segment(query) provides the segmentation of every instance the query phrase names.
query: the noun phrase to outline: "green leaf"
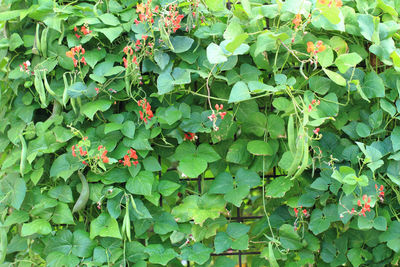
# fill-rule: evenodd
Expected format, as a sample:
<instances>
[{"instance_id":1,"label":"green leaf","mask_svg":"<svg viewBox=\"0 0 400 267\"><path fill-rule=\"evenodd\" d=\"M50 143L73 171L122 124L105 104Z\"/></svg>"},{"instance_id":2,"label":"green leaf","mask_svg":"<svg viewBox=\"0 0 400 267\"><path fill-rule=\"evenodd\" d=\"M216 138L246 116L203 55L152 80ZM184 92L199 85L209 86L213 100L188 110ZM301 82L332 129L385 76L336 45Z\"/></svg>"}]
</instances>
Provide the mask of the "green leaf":
<instances>
[{"instance_id":1,"label":"green leaf","mask_svg":"<svg viewBox=\"0 0 400 267\"><path fill-rule=\"evenodd\" d=\"M89 102L83 105L81 109L82 113L86 115L89 119L93 120L93 118L94 114L98 111L103 111L103 112L107 110L111 107L112 101L103 99L101 99L91 102Z\"/></svg>"},{"instance_id":2,"label":"green leaf","mask_svg":"<svg viewBox=\"0 0 400 267\"><path fill-rule=\"evenodd\" d=\"M161 167L158 161L155 157L148 157L143 160L143 165L146 171L156 172L161 170Z\"/></svg>"},{"instance_id":3,"label":"green leaf","mask_svg":"<svg viewBox=\"0 0 400 267\"><path fill-rule=\"evenodd\" d=\"M250 188L255 187L261 185L261 180L259 176L256 172L249 170L245 170L247 169L240 168L236 173L235 180L238 187L246 186L246 185L250 187Z\"/></svg>"},{"instance_id":4,"label":"green leaf","mask_svg":"<svg viewBox=\"0 0 400 267\"><path fill-rule=\"evenodd\" d=\"M47 220L43 219L36 219L29 223L25 223L22 225L21 234L22 237L27 236L28 236L38 233L36 234L46 235L50 233L51 231L51 226L49 222Z\"/></svg>"},{"instance_id":5,"label":"green leaf","mask_svg":"<svg viewBox=\"0 0 400 267\"><path fill-rule=\"evenodd\" d=\"M360 122L358 124L357 122L356 130L357 134L361 137L364 138L368 137L371 133L371 129L370 128L367 124Z\"/></svg>"},{"instance_id":6,"label":"green leaf","mask_svg":"<svg viewBox=\"0 0 400 267\"><path fill-rule=\"evenodd\" d=\"M377 230L382 231L386 231L387 229L387 223L386 218L382 216L379 216L375 218L373 222L373 227Z\"/></svg>"},{"instance_id":7,"label":"green leaf","mask_svg":"<svg viewBox=\"0 0 400 267\"><path fill-rule=\"evenodd\" d=\"M123 31L123 28L120 26L116 27L104 28L98 31L102 33L109 39L109 41L112 43L116 38L120 36Z\"/></svg>"},{"instance_id":8,"label":"green leaf","mask_svg":"<svg viewBox=\"0 0 400 267\"><path fill-rule=\"evenodd\" d=\"M201 143L197 149L197 150L196 154L201 158L208 162L214 162L220 159L221 159L220 155L216 152L215 151L211 145L203 143L202 145Z\"/></svg>"},{"instance_id":9,"label":"green leaf","mask_svg":"<svg viewBox=\"0 0 400 267\"><path fill-rule=\"evenodd\" d=\"M293 225L285 224L283 224L279 229L279 234L281 245L286 249L295 250L299 249L303 247L302 243L300 242L300 238L297 232L294 231L294 229Z\"/></svg>"},{"instance_id":10,"label":"green leaf","mask_svg":"<svg viewBox=\"0 0 400 267\"><path fill-rule=\"evenodd\" d=\"M234 205L239 208L240 207L243 200L250 192L250 188L248 185L245 185L238 187L230 191L225 194L224 199L228 202L232 203Z\"/></svg>"},{"instance_id":11,"label":"green leaf","mask_svg":"<svg viewBox=\"0 0 400 267\"><path fill-rule=\"evenodd\" d=\"M391 139L394 152L396 152L400 150L400 126L397 126L392 130L391 135Z\"/></svg>"},{"instance_id":12,"label":"green leaf","mask_svg":"<svg viewBox=\"0 0 400 267\"><path fill-rule=\"evenodd\" d=\"M251 156L250 155L247 150L247 141L242 139L239 139L230 146L226 156L226 161L229 162L239 164L245 164L249 158Z\"/></svg>"},{"instance_id":13,"label":"green leaf","mask_svg":"<svg viewBox=\"0 0 400 267\"><path fill-rule=\"evenodd\" d=\"M168 54L163 52L161 52L157 50L154 54L154 59L161 70L165 70L164 69L168 64L170 60L170 58Z\"/></svg>"},{"instance_id":14,"label":"green leaf","mask_svg":"<svg viewBox=\"0 0 400 267\"><path fill-rule=\"evenodd\" d=\"M158 191L164 196L169 196L177 190L181 185L177 183L167 180L161 180L158 185Z\"/></svg>"},{"instance_id":15,"label":"green leaf","mask_svg":"<svg viewBox=\"0 0 400 267\"><path fill-rule=\"evenodd\" d=\"M223 252L230 248L233 242L231 238L229 237L227 233L223 232L218 232L216 236L215 235L214 243L215 253L217 253L218 254Z\"/></svg>"},{"instance_id":16,"label":"green leaf","mask_svg":"<svg viewBox=\"0 0 400 267\"><path fill-rule=\"evenodd\" d=\"M87 87L84 83L80 82L75 82L77 83L72 84L67 90L69 96L73 98L76 98L83 95L87 92Z\"/></svg>"},{"instance_id":17,"label":"green leaf","mask_svg":"<svg viewBox=\"0 0 400 267\"><path fill-rule=\"evenodd\" d=\"M309 228L315 234L313 235L317 235L325 231L329 228L330 224L330 221L324 216L322 211L318 209L316 209L312 211Z\"/></svg>"},{"instance_id":18,"label":"green leaf","mask_svg":"<svg viewBox=\"0 0 400 267\"><path fill-rule=\"evenodd\" d=\"M157 84L158 94L162 95L170 92L174 90L174 88L173 79L170 73L164 72L158 76L157 80Z\"/></svg>"},{"instance_id":19,"label":"green leaf","mask_svg":"<svg viewBox=\"0 0 400 267\"><path fill-rule=\"evenodd\" d=\"M251 98L249 90L247 86L243 81L236 82L232 89L230 94L228 103L235 103L247 100Z\"/></svg>"},{"instance_id":20,"label":"green leaf","mask_svg":"<svg viewBox=\"0 0 400 267\"><path fill-rule=\"evenodd\" d=\"M133 139L135 134L136 127L134 122L132 121L125 121L121 130L122 134L127 137Z\"/></svg>"},{"instance_id":21,"label":"green leaf","mask_svg":"<svg viewBox=\"0 0 400 267\"><path fill-rule=\"evenodd\" d=\"M155 221L154 228L154 232L158 234L163 235L167 234L167 233L179 230L178 224L176 222L174 218L171 214L166 212L163 212L157 216L154 217Z\"/></svg>"},{"instance_id":22,"label":"green leaf","mask_svg":"<svg viewBox=\"0 0 400 267\"><path fill-rule=\"evenodd\" d=\"M152 192L152 188L154 180L154 177L152 172L148 171L141 171L134 177L130 177L128 180L126 184L126 189L130 192L134 194L141 195L149 196Z\"/></svg>"},{"instance_id":23,"label":"green leaf","mask_svg":"<svg viewBox=\"0 0 400 267\"><path fill-rule=\"evenodd\" d=\"M271 156L273 153L273 151L270 145L267 143L263 141L259 140L252 140L254 141L250 141L247 145L247 150L252 154L258 156Z\"/></svg>"},{"instance_id":24,"label":"green leaf","mask_svg":"<svg viewBox=\"0 0 400 267\"><path fill-rule=\"evenodd\" d=\"M74 224L74 222L71 211L66 203L58 203L54 211L54 213L52 217L52 222L56 224Z\"/></svg>"},{"instance_id":25,"label":"green leaf","mask_svg":"<svg viewBox=\"0 0 400 267\"><path fill-rule=\"evenodd\" d=\"M107 237L122 238L120 232L118 225L118 222L107 213L101 213L98 217L91 222L90 227L90 238L93 239L97 236L103 237Z\"/></svg>"},{"instance_id":26,"label":"green leaf","mask_svg":"<svg viewBox=\"0 0 400 267\"><path fill-rule=\"evenodd\" d=\"M24 44L24 43L19 34L17 33L13 33L9 38L9 50L11 51L15 51L15 49L19 47Z\"/></svg>"},{"instance_id":27,"label":"green leaf","mask_svg":"<svg viewBox=\"0 0 400 267\"><path fill-rule=\"evenodd\" d=\"M191 47L194 41L193 39L186 36L175 36L170 39L173 47L173 51L176 53L182 53L188 51Z\"/></svg>"},{"instance_id":28,"label":"green leaf","mask_svg":"<svg viewBox=\"0 0 400 267\"><path fill-rule=\"evenodd\" d=\"M182 113L180 110L173 106L169 106L167 109L161 108L158 110L157 111L158 118L161 123L166 123L169 125L171 125L182 118Z\"/></svg>"},{"instance_id":29,"label":"green leaf","mask_svg":"<svg viewBox=\"0 0 400 267\"><path fill-rule=\"evenodd\" d=\"M385 89L383 81L379 75L374 72L370 72L365 76L363 84L362 89L367 98L384 97L385 95Z\"/></svg>"},{"instance_id":30,"label":"green leaf","mask_svg":"<svg viewBox=\"0 0 400 267\"><path fill-rule=\"evenodd\" d=\"M225 10L225 2L222 0L205 0L206 6L206 7L212 11L217 12Z\"/></svg>"},{"instance_id":31,"label":"green leaf","mask_svg":"<svg viewBox=\"0 0 400 267\"><path fill-rule=\"evenodd\" d=\"M18 224L23 223L29 220L29 215L27 212L20 210L15 210L8 216L7 216L5 220L3 225L6 226L10 226L14 224Z\"/></svg>"},{"instance_id":32,"label":"green leaf","mask_svg":"<svg viewBox=\"0 0 400 267\"><path fill-rule=\"evenodd\" d=\"M236 239L248 233L250 229L250 226L241 223L237 223L236 222L232 223L229 223L226 231L229 236Z\"/></svg>"},{"instance_id":33,"label":"green leaf","mask_svg":"<svg viewBox=\"0 0 400 267\"><path fill-rule=\"evenodd\" d=\"M362 249L360 248L351 248L347 253L347 257L353 266L357 267L364 263L364 261L361 257L362 253Z\"/></svg>"},{"instance_id":34,"label":"green leaf","mask_svg":"<svg viewBox=\"0 0 400 267\"><path fill-rule=\"evenodd\" d=\"M266 186L266 196L269 197L276 198L280 198L284 196L286 192L290 190L290 189L293 185L293 181L289 179L284 176L279 176L281 177L276 178Z\"/></svg>"},{"instance_id":35,"label":"green leaf","mask_svg":"<svg viewBox=\"0 0 400 267\"><path fill-rule=\"evenodd\" d=\"M182 253L181 254L182 258L188 260L192 262L192 261L200 265L201 265L207 262L210 257L211 252L213 251L212 249L205 246L204 244L200 243L196 243L191 247L186 247L182 249Z\"/></svg>"},{"instance_id":36,"label":"green leaf","mask_svg":"<svg viewBox=\"0 0 400 267\"><path fill-rule=\"evenodd\" d=\"M167 265L167 263L179 255L171 248L166 249L160 244L151 244L146 247L144 251L145 253L149 254L150 258L149 259L150 262L156 264Z\"/></svg>"},{"instance_id":37,"label":"green leaf","mask_svg":"<svg viewBox=\"0 0 400 267\"><path fill-rule=\"evenodd\" d=\"M346 86L346 80L339 74L334 72L327 69L323 69L324 71L331 80L335 83L341 86Z\"/></svg>"},{"instance_id":38,"label":"green leaf","mask_svg":"<svg viewBox=\"0 0 400 267\"><path fill-rule=\"evenodd\" d=\"M226 172L222 172L224 173L220 173L216 176L211 185L208 192L210 194L225 194L232 190L233 188L233 180L232 176L228 173Z\"/></svg>"},{"instance_id":39,"label":"green leaf","mask_svg":"<svg viewBox=\"0 0 400 267\"><path fill-rule=\"evenodd\" d=\"M100 15L99 18L103 23L107 25L116 26L120 24L120 22L117 17L109 13L107 13ZM110 40L111 42L113 41L111 40Z\"/></svg>"},{"instance_id":40,"label":"green leaf","mask_svg":"<svg viewBox=\"0 0 400 267\"><path fill-rule=\"evenodd\" d=\"M350 67L354 67L363 60L362 59L357 53L350 53L348 54L343 54L337 57L335 61L335 63L341 73L346 73L347 71Z\"/></svg>"},{"instance_id":41,"label":"green leaf","mask_svg":"<svg viewBox=\"0 0 400 267\"><path fill-rule=\"evenodd\" d=\"M11 173L0 179L0 195L2 199L2 203L7 204L18 210L19 210L22 204L25 197L26 191L27 190L25 180L19 177L19 175L15 173Z\"/></svg>"},{"instance_id":42,"label":"green leaf","mask_svg":"<svg viewBox=\"0 0 400 267\"><path fill-rule=\"evenodd\" d=\"M217 64L225 62L228 60L223 51L221 47L214 43L210 43L212 44L209 44L206 51L207 51L207 57L208 61L212 64Z\"/></svg>"},{"instance_id":43,"label":"green leaf","mask_svg":"<svg viewBox=\"0 0 400 267\"><path fill-rule=\"evenodd\" d=\"M105 124L104 133L105 134L107 134L111 132L121 130L123 127L123 125L119 123L110 122L112 123L109 123Z\"/></svg>"},{"instance_id":44,"label":"green leaf","mask_svg":"<svg viewBox=\"0 0 400 267\"><path fill-rule=\"evenodd\" d=\"M206 170L208 165L206 160L202 158L198 157L188 157L188 158L181 160L179 164L178 169L187 176L191 178L196 178Z\"/></svg>"},{"instance_id":45,"label":"green leaf","mask_svg":"<svg viewBox=\"0 0 400 267\"><path fill-rule=\"evenodd\" d=\"M375 30L374 23L374 18L372 15L366 14L358 14L358 16L357 21L358 21L361 32L361 33L367 40L372 41L374 34Z\"/></svg>"},{"instance_id":46,"label":"green leaf","mask_svg":"<svg viewBox=\"0 0 400 267\"><path fill-rule=\"evenodd\" d=\"M392 116L390 117L394 117L396 113L396 109L394 105L385 99L381 99L380 102L380 104L381 108L389 114Z\"/></svg>"},{"instance_id":47,"label":"green leaf","mask_svg":"<svg viewBox=\"0 0 400 267\"><path fill-rule=\"evenodd\" d=\"M248 35L247 33L243 33L237 36L230 42L226 45L225 49L234 55L237 55L237 53L236 51L243 43L248 37ZM248 47L247 45L247 49L248 51ZM241 54L243 54L242 52Z\"/></svg>"}]
</instances>

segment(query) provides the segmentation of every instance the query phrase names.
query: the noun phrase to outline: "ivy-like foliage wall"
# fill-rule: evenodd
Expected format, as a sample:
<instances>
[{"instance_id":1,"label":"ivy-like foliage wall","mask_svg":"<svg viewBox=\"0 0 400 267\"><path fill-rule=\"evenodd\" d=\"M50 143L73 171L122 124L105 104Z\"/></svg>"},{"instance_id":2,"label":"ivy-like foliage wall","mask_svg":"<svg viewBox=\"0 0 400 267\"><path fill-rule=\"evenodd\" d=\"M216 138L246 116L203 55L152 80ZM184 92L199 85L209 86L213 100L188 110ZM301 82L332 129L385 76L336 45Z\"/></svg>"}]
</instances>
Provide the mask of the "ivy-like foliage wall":
<instances>
[{"instance_id":1,"label":"ivy-like foliage wall","mask_svg":"<svg viewBox=\"0 0 400 267\"><path fill-rule=\"evenodd\" d=\"M400 165L400 128L397 124L400 111L399 1L292 0L284 1L245 0L237 1L209 0L146 0L65 1L43 0L4 0L0 5L0 120L0 266L225 266L284 266L397 265L400 257L399 207Z\"/></svg>"}]
</instances>

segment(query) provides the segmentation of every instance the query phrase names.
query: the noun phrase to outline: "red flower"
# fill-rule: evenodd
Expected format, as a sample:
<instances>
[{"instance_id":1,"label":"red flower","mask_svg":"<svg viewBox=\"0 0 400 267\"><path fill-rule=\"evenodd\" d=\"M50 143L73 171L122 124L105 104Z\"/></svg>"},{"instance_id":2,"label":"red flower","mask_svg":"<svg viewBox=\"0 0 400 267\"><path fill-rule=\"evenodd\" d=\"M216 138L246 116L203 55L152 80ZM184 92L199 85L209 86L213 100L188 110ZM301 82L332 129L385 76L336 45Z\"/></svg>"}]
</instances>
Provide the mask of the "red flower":
<instances>
[{"instance_id":1,"label":"red flower","mask_svg":"<svg viewBox=\"0 0 400 267\"><path fill-rule=\"evenodd\" d=\"M308 109L309 112L313 111L312 110L312 106L313 105L309 104Z\"/></svg>"},{"instance_id":2,"label":"red flower","mask_svg":"<svg viewBox=\"0 0 400 267\"><path fill-rule=\"evenodd\" d=\"M132 62L137 65L138 65L137 58L136 56L133 56Z\"/></svg>"},{"instance_id":3,"label":"red flower","mask_svg":"<svg viewBox=\"0 0 400 267\"><path fill-rule=\"evenodd\" d=\"M85 60L85 57L83 57L82 56L81 61L84 65L88 65L87 64Z\"/></svg>"},{"instance_id":4,"label":"red flower","mask_svg":"<svg viewBox=\"0 0 400 267\"><path fill-rule=\"evenodd\" d=\"M138 157L135 150L131 148L132 149L128 150L128 153L130 153L129 157L130 155L130 158L136 159L134 160L138 159Z\"/></svg>"},{"instance_id":5,"label":"red flower","mask_svg":"<svg viewBox=\"0 0 400 267\"><path fill-rule=\"evenodd\" d=\"M77 34L74 35L78 38L76 39L80 39L81 35Z\"/></svg>"},{"instance_id":6,"label":"red flower","mask_svg":"<svg viewBox=\"0 0 400 267\"><path fill-rule=\"evenodd\" d=\"M123 161L124 166L126 166L130 167L131 165L130 157L127 155L125 155L124 158L124 163Z\"/></svg>"},{"instance_id":7,"label":"red flower","mask_svg":"<svg viewBox=\"0 0 400 267\"><path fill-rule=\"evenodd\" d=\"M298 212L297 208L294 208L295 216L297 217L298 216Z\"/></svg>"},{"instance_id":8,"label":"red flower","mask_svg":"<svg viewBox=\"0 0 400 267\"><path fill-rule=\"evenodd\" d=\"M87 151L83 151L82 147L79 147L79 151L81 156L86 156L87 155Z\"/></svg>"},{"instance_id":9,"label":"red flower","mask_svg":"<svg viewBox=\"0 0 400 267\"><path fill-rule=\"evenodd\" d=\"M317 128L314 130L313 131L317 136L320 130L320 128Z\"/></svg>"},{"instance_id":10,"label":"red flower","mask_svg":"<svg viewBox=\"0 0 400 267\"><path fill-rule=\"evenodd\" d=\"M76 33L78 30L78 29L75 25L74 30Z\"/></svg>"},{"instance_id":11,"label":"red flower","mask_svg":"<svg viewBox=\"0 0 400 267\"><path fill-rule=\"evenodd\" d=\"M126 58L124 57L123 59L125 69L126 68L128 68L128 62Z\"/></svg>"},{"instance_id":12,"label":"red flower","mask_svg":"<svg viewBox=\"0 0 400 267\"><path fill-rule=\"evenodd\" d=\"M192 141L196 139L197 137L195 133L187 132L189 133L185 133L184 136L184 140L187 140Z\"/></svg>"},{"instance_id":13,"label":"red flower","mask_svg":"<svg viewBox=\"0 0 400 267\"><path fill-rule=\"evenodd\" d=\"M76 157L77 156L75 150L75 145L73 145L72 148L72 153L73 157Z\"/></svg>"},{"instance_id":14,"label":"red flower","mask_svg":"<svg viewBox=\"0 0 400 267\"><path fill-rule=\"evenodd\" d=\"M84 161L81 162L85 165L89 165Z\"/></svg>"},{"instance_id":15,"label":"red flower","mask_svg":"<svg viewBox=\"0 0 400 267\"><path fill-rule=\"evenodd\" d=\"M220 112L219 114L222 120L223 118L224 120L224 116L225 116L227 112Z\"/></svg>"}]
</instances>

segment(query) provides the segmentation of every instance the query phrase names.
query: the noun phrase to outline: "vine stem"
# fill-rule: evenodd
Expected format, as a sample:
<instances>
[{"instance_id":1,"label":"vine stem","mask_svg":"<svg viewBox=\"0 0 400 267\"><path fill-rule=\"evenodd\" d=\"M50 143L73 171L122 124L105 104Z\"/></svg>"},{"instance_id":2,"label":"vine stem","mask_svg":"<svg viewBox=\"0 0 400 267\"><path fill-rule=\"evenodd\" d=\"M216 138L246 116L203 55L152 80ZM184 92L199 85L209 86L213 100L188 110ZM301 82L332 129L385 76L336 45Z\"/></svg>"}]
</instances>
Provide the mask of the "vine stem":
<instances>
[{"instance_id":1,"label":"vine stem","mask_svg":"<svg viewBox=\"0 0 400 267\"><path fill-rule=\"evenodd\" d=\"M209 74L206 80L206 84L207 92L208 93L207 98L209 106L213 113L214 113L214 111L212 107L211 100L210 89L209 84L209 80L211 76L213 71L217 64L214 64L214 65Z\"/></svg>"}]
</instances>

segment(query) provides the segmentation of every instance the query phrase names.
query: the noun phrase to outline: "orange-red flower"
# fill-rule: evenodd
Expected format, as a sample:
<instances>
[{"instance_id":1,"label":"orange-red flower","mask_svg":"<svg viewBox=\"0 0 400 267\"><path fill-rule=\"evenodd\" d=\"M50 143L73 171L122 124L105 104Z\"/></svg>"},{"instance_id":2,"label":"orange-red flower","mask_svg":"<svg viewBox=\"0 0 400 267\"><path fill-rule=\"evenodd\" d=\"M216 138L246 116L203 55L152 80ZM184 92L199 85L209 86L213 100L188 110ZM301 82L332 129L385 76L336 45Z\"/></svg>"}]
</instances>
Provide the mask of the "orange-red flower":
<instances>
[{"instance_id":1,"label":"orange-red flower","mask_svg":"<svg viewBox=\"0 0 400 267\"><path fill-rule=\"evenodd\" d=\"M292 21L292 22L295 26L296 29L299 25L300 25L302 21L301 14L298 13Z\"/></svg>"},{"instance_id":2,"label":"orange-red flower","mask_svg":"<svg viewBox=\"0 0 400 267\"><path fill-rule=\"evenodd\" d=\"M315 49L314 44L314 43L310 41L308 42L307 43L307 52L310 53L314 52Z\"/></svg>"}]
</instances>

